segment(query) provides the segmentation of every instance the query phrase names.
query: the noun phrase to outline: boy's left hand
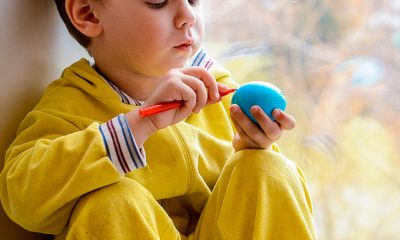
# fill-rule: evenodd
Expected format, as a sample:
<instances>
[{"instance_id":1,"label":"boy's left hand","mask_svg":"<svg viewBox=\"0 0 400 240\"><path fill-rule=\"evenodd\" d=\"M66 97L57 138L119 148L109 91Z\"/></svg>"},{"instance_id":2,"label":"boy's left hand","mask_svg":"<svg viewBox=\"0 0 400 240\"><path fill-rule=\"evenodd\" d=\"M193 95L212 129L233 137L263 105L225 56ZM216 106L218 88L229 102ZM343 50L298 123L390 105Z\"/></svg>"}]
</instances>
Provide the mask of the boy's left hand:
<instances>
[{"instance_id":1,"label":"boy's left hand","mask_svg":"<svg viewBox=\"0 0 400 240\"><path fill-rule=\"evenodd\" d=\"M234 104L230 108L231 117L234 125L237 131L233 141L233 146L236 152L245 149L267 149L280 138L284 130L290 130L294 128L295 124L295 119L290 115L278 109L275 109L272 114L276 120L274 123L260 107L254 105L251 109L251 112L260 125L258 126L249 118L245 114L238 105Z\"/></svg>"}]
</instances>

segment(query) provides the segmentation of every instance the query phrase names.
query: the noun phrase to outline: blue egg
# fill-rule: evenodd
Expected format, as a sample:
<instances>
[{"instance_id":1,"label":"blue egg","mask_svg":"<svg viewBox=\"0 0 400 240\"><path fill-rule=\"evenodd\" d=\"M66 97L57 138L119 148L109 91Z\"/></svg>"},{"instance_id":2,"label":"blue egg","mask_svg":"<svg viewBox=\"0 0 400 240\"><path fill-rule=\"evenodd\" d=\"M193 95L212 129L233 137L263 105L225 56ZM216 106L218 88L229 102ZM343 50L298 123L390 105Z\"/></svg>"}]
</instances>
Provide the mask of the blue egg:
<instances>
[{"instance_id":1,"label":"blue egg","mask_svg":"<svg viewBox=\"0 0 400 240\"><path fill-rule=\"evenodd\" d=\"M272 115L272 111L277 108L284 111L286 107L286 101L280 89L273 85L267 82L255 81L243 85L237 89L232 98L232 104L237 104L242 110L254 123L258 124L257 121L250 112L251 107L256 105L262 108L265 113L273 120L276 121Z\"/></svg>"}]
</instances>

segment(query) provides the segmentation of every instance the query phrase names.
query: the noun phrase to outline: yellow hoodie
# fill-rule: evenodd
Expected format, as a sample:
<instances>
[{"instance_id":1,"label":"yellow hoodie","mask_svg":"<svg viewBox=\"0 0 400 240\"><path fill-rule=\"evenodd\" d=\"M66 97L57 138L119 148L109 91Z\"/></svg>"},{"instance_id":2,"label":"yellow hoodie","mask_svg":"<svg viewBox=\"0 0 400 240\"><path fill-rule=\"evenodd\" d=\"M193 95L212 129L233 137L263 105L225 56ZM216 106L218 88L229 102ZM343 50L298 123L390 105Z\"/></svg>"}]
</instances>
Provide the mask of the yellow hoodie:
<instances>
[{"instance_id":1,"label":"yellow hoodie","mask_svg":"<svg viewBox=\"0 0 400 240\"><path fill-rule=\"evenodd\" d=\"M1 200L4 208L10 218L28 230L57 235L66 227L77 201L84 195L100 188L122 181L125 177L130 178L144 186L162 205L162 200L185 195L184 202L198 219L228 159L235 155L232 145L234 130L229 118L228 109L230 102L230 96L224 97L222 102L205 107L200 113L192 115L184 121L156 132L143 144L147 155L142 157L142 163L131 171L123 171L111 158L102 134L101 127L112 119L117 119L119 114L129 112L136 106L125 103L108 82L94 70L87 60L82 59L66 69L60 78L49 85L36 107L28 114L19 127L16 138L7 151L5 165L1 174L0 187ZM298 218L293 224L300 222L305 226L310 226L313 232L311 214L312 210L304 180L300 172L293 168L301 190L301 212L295 210ZM215 63L211 71L217 80L232 87L238 87L231 79L228 72ZM294 206L299 206L297 201L291 201ZM259 153L248 151L255 156ZM300 231L310 231L307 227Z\"/></svg>"}]
</instances>

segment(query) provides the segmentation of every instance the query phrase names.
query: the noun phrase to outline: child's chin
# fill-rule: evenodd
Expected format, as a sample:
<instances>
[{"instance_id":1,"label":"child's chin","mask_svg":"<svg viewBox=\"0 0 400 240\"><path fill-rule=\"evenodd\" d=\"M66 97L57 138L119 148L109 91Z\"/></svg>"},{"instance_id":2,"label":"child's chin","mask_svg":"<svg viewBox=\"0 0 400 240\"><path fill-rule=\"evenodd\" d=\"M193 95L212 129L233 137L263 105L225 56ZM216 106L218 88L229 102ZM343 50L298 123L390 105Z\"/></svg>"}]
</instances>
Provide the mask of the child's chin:
<instances>
[{"instance_id":1,"label":"child's chin","mask_svg":"<svg viewBox=\"0 0 400 240\"><path fill-rule=\"evenodd\" d=\"M185 60L177 61L173 63L170 65L170 69L181 68L183 68L187 66L187 64L188 60L186 58Z\"/></svg>"},{"instance_id":2,"label":"child's chin","mask_svg":"<svg viewBox=\"0 0 400 240\"><path fill-rule=\"evenodd\" d=\"M151 75L155 77L161 77L165 76L168 72L169 71L173 69L185 68L185 64L172 64L162 69L159 69L159 71L155 72L154 71Z\"/></svg>"}]
</instances>

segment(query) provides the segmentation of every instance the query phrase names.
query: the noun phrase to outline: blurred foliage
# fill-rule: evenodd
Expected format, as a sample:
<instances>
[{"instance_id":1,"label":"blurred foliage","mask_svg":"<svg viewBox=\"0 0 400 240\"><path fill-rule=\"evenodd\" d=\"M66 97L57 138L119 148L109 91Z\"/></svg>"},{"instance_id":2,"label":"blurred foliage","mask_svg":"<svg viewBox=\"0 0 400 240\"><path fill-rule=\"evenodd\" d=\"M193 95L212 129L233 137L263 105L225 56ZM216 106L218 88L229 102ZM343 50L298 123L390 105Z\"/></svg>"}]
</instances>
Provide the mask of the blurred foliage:
<instances>
[{"instance_id":1,"label":"blurred foliage","mask_svg":"<svg viewBox=\"0 0 400 240\"><path fill-rule=\"evenodd\" d=\"M232 73L235 79L241 83L258 80L273 82L282 89L288 101L288 112L295 116L297 123L296 129L286 133L279 143L285 154L302 167L307 178L313 200L315 217L320 239L397 239L400 235L400 173L400 120L400 65L400 0L251 0L210 1L206 1L206 17L207 47Z\"/></svg>"}]
</instances>

